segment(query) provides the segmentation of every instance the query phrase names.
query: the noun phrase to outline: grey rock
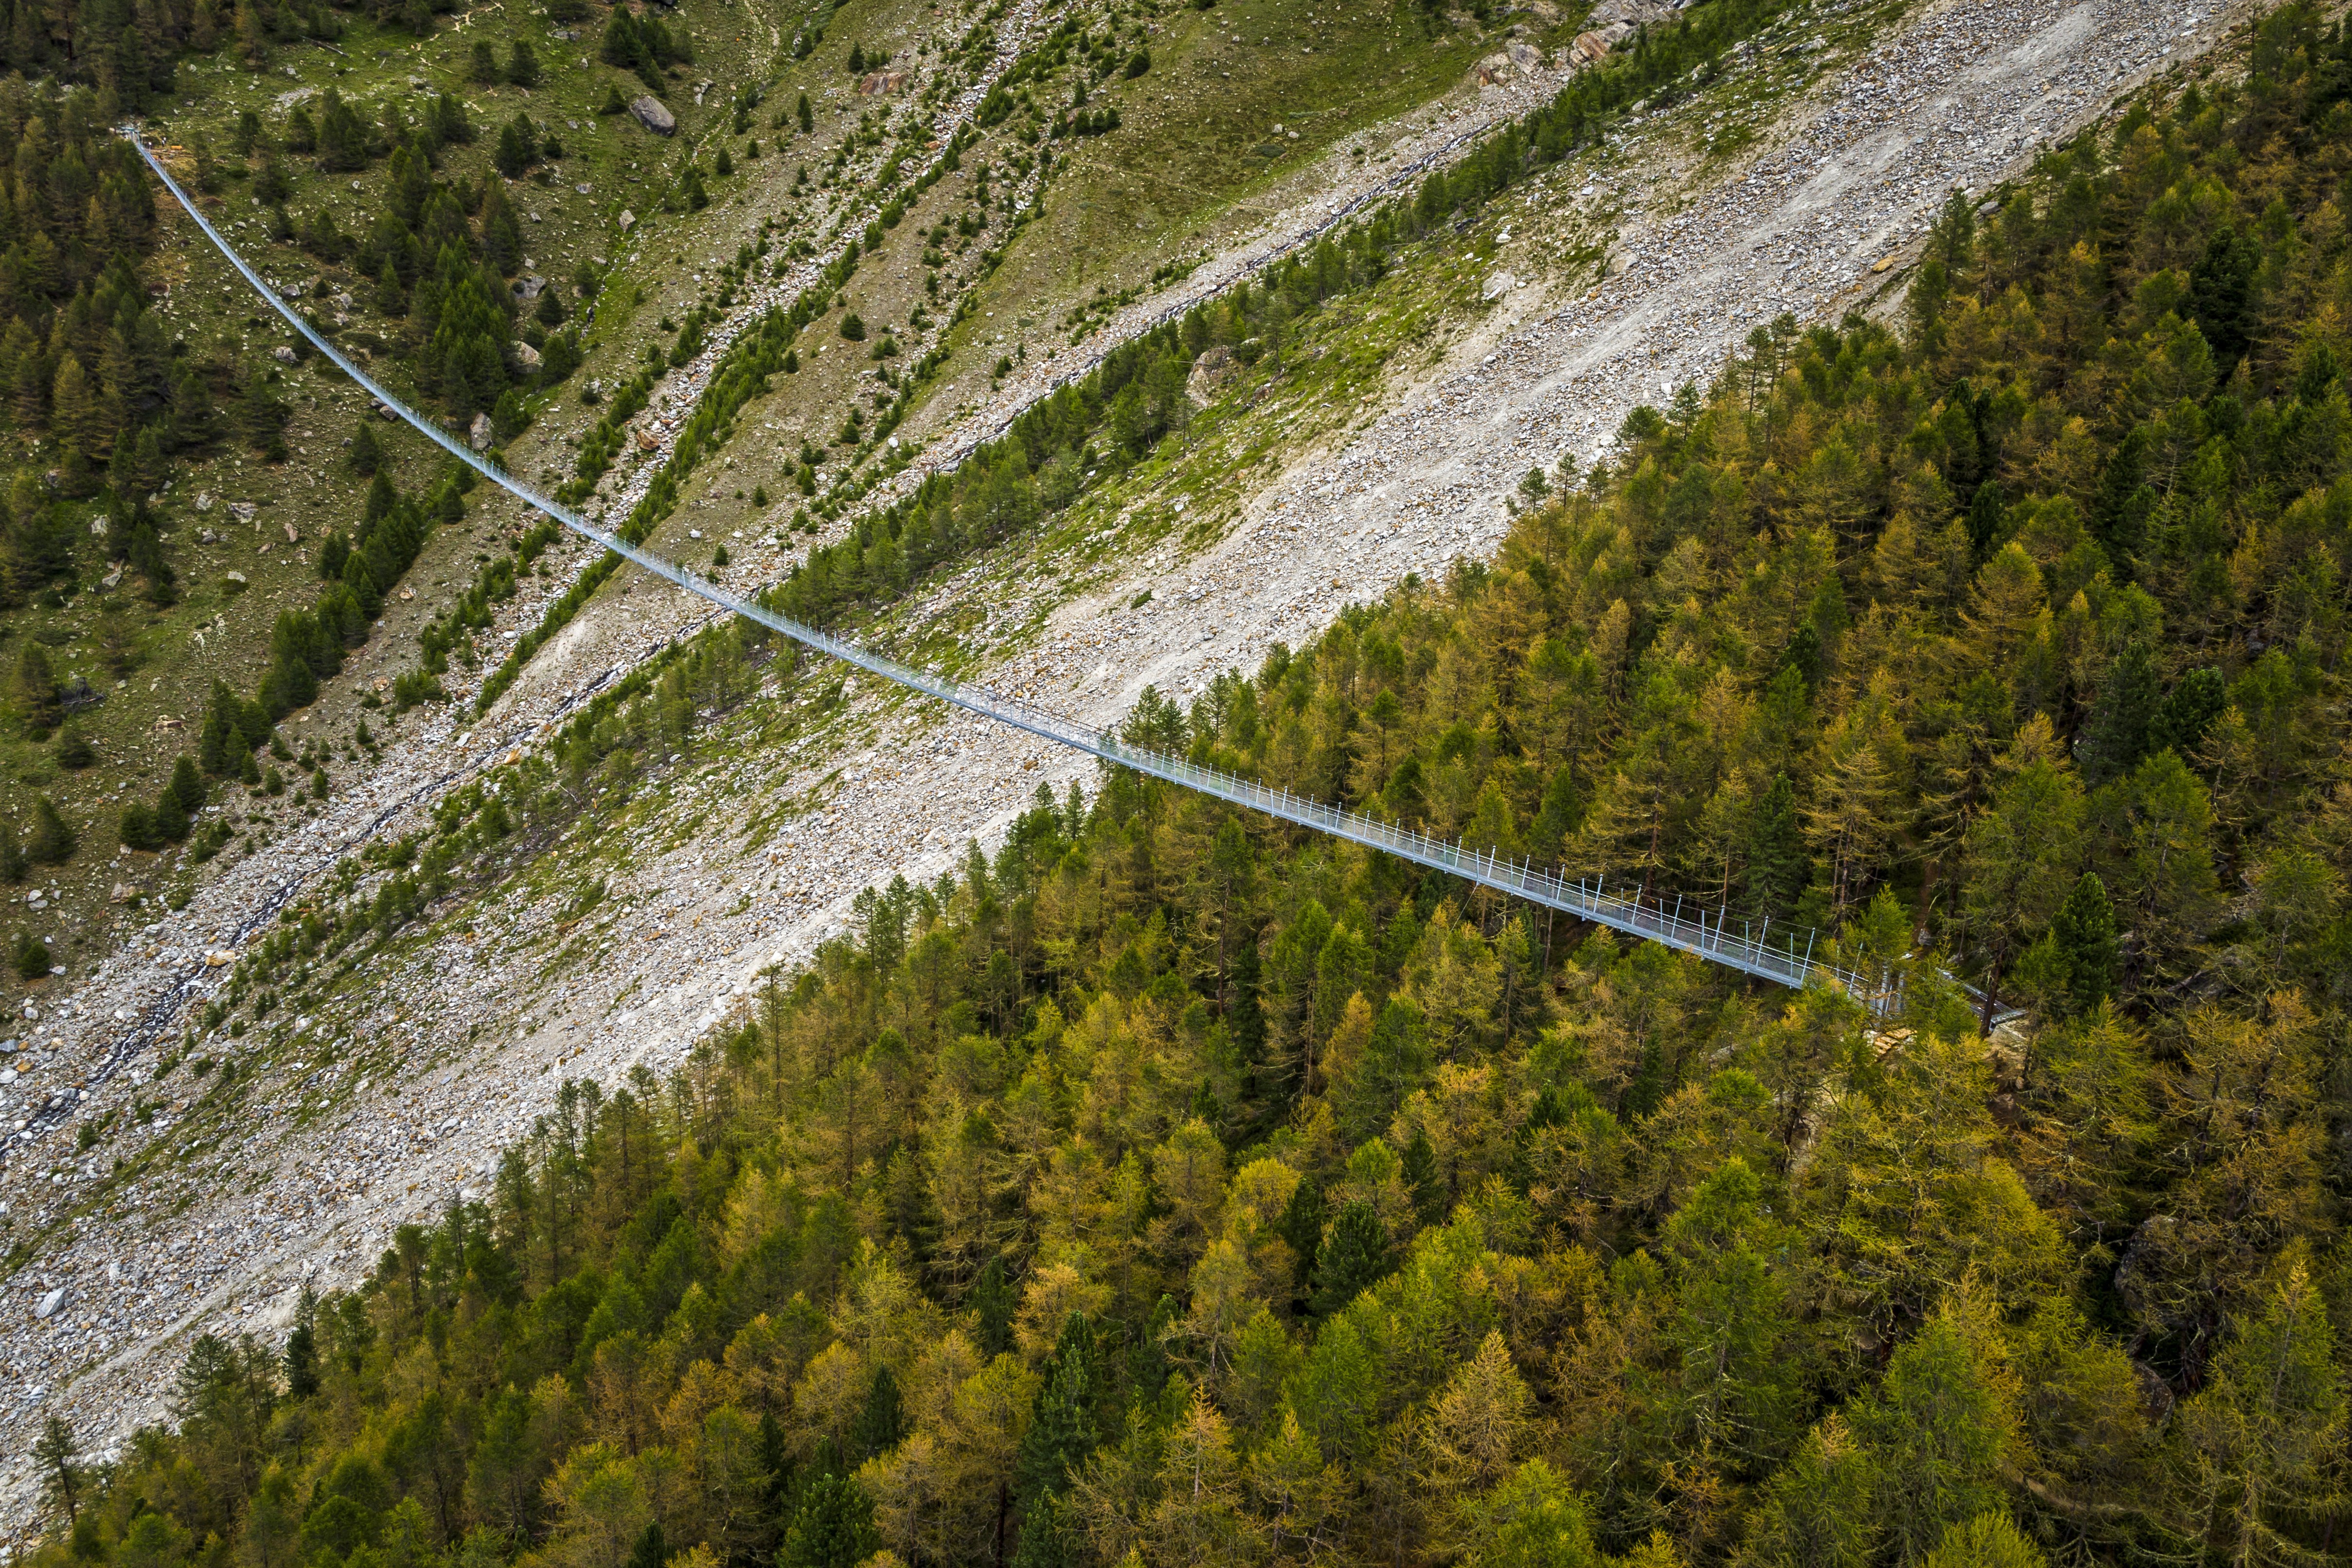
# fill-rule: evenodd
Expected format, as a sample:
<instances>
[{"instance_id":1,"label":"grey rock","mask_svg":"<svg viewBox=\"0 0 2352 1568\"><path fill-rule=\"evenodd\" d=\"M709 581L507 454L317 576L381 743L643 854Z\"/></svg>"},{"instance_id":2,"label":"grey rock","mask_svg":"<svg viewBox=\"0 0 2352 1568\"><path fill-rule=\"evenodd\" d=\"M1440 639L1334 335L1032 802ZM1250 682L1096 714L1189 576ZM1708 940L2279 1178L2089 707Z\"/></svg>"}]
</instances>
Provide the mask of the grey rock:
<instances>
[{"instance_id":1,"label":"grey rock","mask_svg":"<svg viewBox=\"0 0 2352 1568\"><path fill-rule=\"evenodd\" d=\"M493 433L491 424L486 413L477 413L469 429L467 438L469 447L477 452L484 450L490 445Z\"/></svg>"},{"instance_id":2,"label":"grey rock","mask_svg":"<svg viewBox=\"0 0 2352 1568\"><path fill-rule=\"evenodd\" d=\"M629 105L630 113L648 131L665 137L674 134L677 128L676 116L660 100L648 94L636 97Z\"/></svg>"},{"instance_id":3,"label":"grey rock","mask_svg":"<svg viewBox=\"0 0 2352 1568\"><path fill-rule=\"evenodd\" d=\"M51 1289L41 1297L35 1308L35 1318L45 1321L55 1315L66 1303L68 1292L64 1287L58 1287Z\"/></svg>"}]
</instances>

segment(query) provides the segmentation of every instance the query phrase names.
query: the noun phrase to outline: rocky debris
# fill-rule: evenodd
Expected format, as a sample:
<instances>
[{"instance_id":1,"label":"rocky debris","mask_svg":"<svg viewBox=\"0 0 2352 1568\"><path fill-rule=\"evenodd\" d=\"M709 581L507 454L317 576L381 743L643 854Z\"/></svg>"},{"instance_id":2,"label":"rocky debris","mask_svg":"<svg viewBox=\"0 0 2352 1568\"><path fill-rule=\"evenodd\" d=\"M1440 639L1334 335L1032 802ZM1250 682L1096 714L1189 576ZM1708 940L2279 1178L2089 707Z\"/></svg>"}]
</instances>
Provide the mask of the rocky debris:
<instances>
[{"instance_id":1,"label":"rocky debris","mask_svg":"<svg viewBox=\"0 0 2352 1568\"><path fill-rule=\"evenodd\" d=\"M617 225L620 233L625 236L633 227L636 221L636 216L632 210L625 208L619 216Z\"/></svg>"},{"instance_id":2,"label":"rocky debris","mask_svg":"<svg viewBox=\"0 0 2352 1568\"><path fill-rule=\"evenodd\" d=\"M656 134L667 137L676 132L677 121L672 111L656 98L648 94L636 97L629 103L629 111L645 129Z\"/></svg>"},{"instance_id":3,"label":"rocky debris","mask_svg":"<svg viewBox=\"0 0 2352 1568\"><path fill-rule=\"evenodd\" d=\"M1564 52L1571 63L1580 67L1592 65L1605 58L1610 51L1610 43L1597 32L1587 31L1579 34Z\"/></svg>"},{"instance_id":4,"label":"rocky debris","mask_svg":"<svg viewBox=\"0 0 2352 1568\"><path fill-rule=\"evenodd\" d=\"M198 543L205 545L215 545L223 542L223 536L208 527L198 531Z\"/></svg>"},{"instance_id":5,"label":"rocky debris","mask_svg":"<svg viewBox=\"0 0 2352 1568\"><path fill-rule=\"evenodd\" d=\"M1217 395L1239 373L1239 363L1231 350L1223 344L1214 344L1196 357L1187 381L1187 395L1195 405L1205 408L1213 403Z\"/></svg>"},{"instance_id":6,"label":"rocky debris","mask_svg":"<svg viewBox=\"0 0 2352 1568\"><path fill-rule=\"evenodd\" d=\"M493 438L493 427L487 413L477 412L467 433L467 444L472 450L478 452L485 450L490 446Z\"/></svg>"},{"instance_id":7,"label":"rocky debris","mask_svg":"<svg viewBox=\"0 0 2352 1568\"><path fill-rule=\"evenodd\" d=\"M283 531L287 541L289 544L299 542L301 536L295 525L289 521L282 524Z\"/></svg>"},{"instance_id":8,"label":"rocky debris","mask_svg":"<svg viewBox=\"0 0 2352 1568\"><path fill-rule=\"evenodd\" d=\"M206 491L199 490L193 502L195 510L200 513L209 512L214 503L214 498Z\"/></svg>"},{"instance_id":9,"label":"rocky debris","mask_svg":"<svg viewBox=\"0 0 2352 1568\"><path fill-rule=\"evenodd\" d=\"M129 903L132 899L142 896L142 889L134 885L119 881L114 884L110 896L110 901L119 904Z\"/></svg>"},{"instance_id":10,"label":"rocky debris","mask_svg":"<svg viewBox=\"0 0 2352 1568\"><path fill-rule=\"evenodd\" d=\"M271 357L281 364L293 365L298 363L298 357L295 351L290 345L279 344L271 349Z\"/></svg>"},{"instance_id":11,"label":"rocky debris","mask_svg":"<svg viewBox=\"0 0 2352 1568\"><path fill-rule=\"evenodd\" d=\"M34 1315L37 1320L46 1321L51 1318L65 1306L68 1300L68 1291L64 1287L53 1288L41 1296L34 1310Z\"/></svg>"},{"instance_id":12,"label":"rocky debris","mask_svg":"<svg viewBox=\"0 0 2352 1568\"><path fill-rule=\"evenodd\" d=\"M697 82L693 89L693 102L698 106L702 104L709 90L714 84L711 79L706 79Z\"/></svg>"},{"instance_id":13,"label":"rocky debris","mask_svg":"<svg viewBox=\"0 0 2352 1568\"><path fill-rule=\"evenodd\" d=\"M547 286L546 279L538 275L526 272L517 278L514 284L514 291L518 299L525 302L535 301Z\"/></svg>"},{"instance_id":14,"label":"rocky debris","mask_svg":"<svg viewBox=\"0 0 2352 1568\"><path fill-rule=\"evenodd\" d=\"M1515 74L1531 75L1540 68L1542 63L1540 52L1528 43L1513 40L1504 48L1479 60L1474 68L1480 86L1499 85L1512 80Z\"/></svg>"},{"instance_id":15,"label":"rocky debris","mask_svg":"<svg viewBox=\"0 0 2352 1568\"><path fill-rule=\"evenodd\" d=\"M903 92L911 81L911 74L904 70L878 70L866 74L857 84L856 91L862 96L877 96L894 95Z\"/></svg>"},{"instance_id":16,"label":"rocky debris","mask_svg":"<svg viewBox=\"0 0 2352 1568\"><path fill-rule=\"evenodd\" d=\"M542 353L526 341L518 340L513 346L518 361L525 369L537 369L542 362Z\"/></svg>"},{"instance_id":17,"label":"rocky debris","mask_svg":"<svg viewBox=\"0 0 2352 1568\"><path fill-rule=\"evenodd\" d=\"M234 519L240 522L252 522L258 510L258 503L248 501L232 501L227 503L227 510Z\"/></svg>"},{"instance_id":18,"label":"rocky debris","mask_svg":"<svg viewBox=\"0 0 2352 1568\"><path fill-rule=\"evenodd\" d=\"M1687 0L1674 4L1667 0L1602 0L1586 17L1586 26L1596 31L1616 28L1623 29L1612 43L1627 37L1641 26L1664 21L1684 7Z\"/></svg>"},{"instance_id":19,"label":"rocky debris","mask_svg":"<svg viewBox=\"0 0 2352 1568\"><path fill-rule=\"evenodd\" d=\"M241 589L248 585L248 579L241 571L232 570L225 574L225 580Z\"/></svg>"}]
</instances>

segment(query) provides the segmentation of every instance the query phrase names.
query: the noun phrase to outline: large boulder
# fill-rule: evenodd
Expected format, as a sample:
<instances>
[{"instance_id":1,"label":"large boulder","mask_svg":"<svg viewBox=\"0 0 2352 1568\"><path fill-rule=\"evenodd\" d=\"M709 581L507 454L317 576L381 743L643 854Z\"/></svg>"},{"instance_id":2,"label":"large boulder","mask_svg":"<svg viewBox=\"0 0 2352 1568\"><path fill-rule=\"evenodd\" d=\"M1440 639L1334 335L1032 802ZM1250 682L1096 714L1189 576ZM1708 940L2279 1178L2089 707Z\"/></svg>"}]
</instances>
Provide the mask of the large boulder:
<instances>
[{"instance_id":1,"label":"large boulder","mask_svg":"<svg viewBox=\"0 0 2352 1568\"><path fill-rule=\"evenodd\" d=\"M677 128L676 116L659 100L648 94L636 97L629 105L630 113L647 130L658 135L667 136L674 134Z\"/></svg>"}]
</instances>

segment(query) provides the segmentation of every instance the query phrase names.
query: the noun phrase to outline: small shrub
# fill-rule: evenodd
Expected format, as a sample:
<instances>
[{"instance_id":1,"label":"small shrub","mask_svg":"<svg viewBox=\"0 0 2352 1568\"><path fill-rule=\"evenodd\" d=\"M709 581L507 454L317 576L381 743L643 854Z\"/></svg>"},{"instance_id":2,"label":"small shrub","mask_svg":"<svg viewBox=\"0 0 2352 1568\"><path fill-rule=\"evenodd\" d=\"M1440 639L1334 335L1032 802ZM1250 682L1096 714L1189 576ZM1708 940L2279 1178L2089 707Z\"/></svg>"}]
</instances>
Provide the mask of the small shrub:
<instances>
[{"instance_id":1,"label":"small shrub","mask_svg":"<svg viewBox=\"0 0 2352 1568\"><path fill-rule=\"evenodd\" d=\"M45 942L27 931L19 931L12 946L11 959L14 968L20 978L29 981L47 975L53 967L52 955Z\"/></svg>"}]
</instances>

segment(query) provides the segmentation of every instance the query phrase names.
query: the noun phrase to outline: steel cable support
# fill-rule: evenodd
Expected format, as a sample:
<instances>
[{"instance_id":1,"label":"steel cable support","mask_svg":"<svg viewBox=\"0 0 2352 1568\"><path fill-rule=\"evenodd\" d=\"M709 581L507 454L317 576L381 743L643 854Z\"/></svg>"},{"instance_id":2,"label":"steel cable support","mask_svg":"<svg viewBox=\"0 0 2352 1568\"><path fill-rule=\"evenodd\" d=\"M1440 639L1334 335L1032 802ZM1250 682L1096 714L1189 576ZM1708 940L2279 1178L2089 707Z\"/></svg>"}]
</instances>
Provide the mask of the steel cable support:
<instances>
[{"instance_id":1,"label":"steel cable support","mask_svg":"<svg viewBox=\"0 0 2352 1568\"><path fill-rule=\"evenodd\" d=\"M1833 984L1880 1012L1894 1002L1884 983L1812 959L1813 932L1789 930L1776 942L1769 919L1754 930L1743 920L1736 935L1727 910L1683 915L1678 899L1670 910L1662 898L1609 893L1605 878L1570 879L1555 872L1425 835L1131 743L1005 693L958 681L894 660L736 595L688 569L642 549L523 485L377 383L287 302L219 233L130 125L119 128L172 195L243 278L310 343L394 413L462 463L584 538L729 611L869 674L1069 749L1286 822L1374 849L1782 985L1800 988L1816 979Z\"/></svg>"}]
</instances>

